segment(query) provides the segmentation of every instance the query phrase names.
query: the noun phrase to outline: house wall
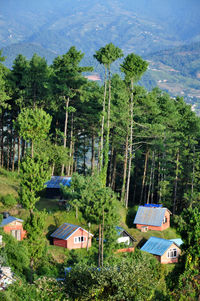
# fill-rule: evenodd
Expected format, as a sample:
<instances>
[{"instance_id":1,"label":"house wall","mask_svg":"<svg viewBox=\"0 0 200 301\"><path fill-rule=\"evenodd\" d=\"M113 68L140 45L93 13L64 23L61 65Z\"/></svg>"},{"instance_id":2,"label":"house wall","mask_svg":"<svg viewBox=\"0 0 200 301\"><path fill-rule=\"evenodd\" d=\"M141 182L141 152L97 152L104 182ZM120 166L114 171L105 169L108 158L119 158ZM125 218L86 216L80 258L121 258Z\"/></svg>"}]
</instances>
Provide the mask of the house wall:
<instances>
[{"instance_id":1,"label":"house wall","mask_svg":"<svg viewBox=\"0 0 200 301\"><path fill-rule=\"evenodd\" d=\"M20 230L21 232L21 240L23 240L24 239L26 235L26 231L23 228L22 223L19 222L19 221L15 221L3 227L4 231L4 232L9 233L11 233L12 230Z\"/></svg>"},{"instance_id":2,"label":"house wall","mask_svg":"<svg viewBox=\"0 0 200 301\"><path fill-rule=\"evenodd\" d=\"M70 249L86 248L87 247L88 233L82 229L80 228L67 239L67 248ZM86 238L84 242L76 243L74 241L74 237L84 236ZM91 247L91 241L92 237L90 234L88 247Z\"/></svg>"},{"instance_id":3,"label":"house wall","mask_svg":"<svg viewBox=\"0 0 200 301\"><path fill-rule=\"evenodd\" d=\"M120 237L117 239L117 243L126 243L128 246L130 243L130 237L126 236L127 237Z\"/></svg>"},{"instance_id":4,"label":"house wall","mask_svg":"<svg viewBox=\"0 0 200 301\"><path fill-rule=\"evenodd\" d=\"M56 239L58 238L53 238L53 243L55 246L59 246L62 247L67 248L67 241L66 240Z\"/></svg>"},{"instance_id":5,"label":"house wall","mask_svg":"<svg viewBox=\"0 0 200 301\"><path fill-rule=\"evenodd\" d=\"M178 261L178 257L180 256L181 252L180 248L179 248L174 244L172 244L168 249L160 258L160 262L163 264L173 263L177 263ZM169 249L173 249L176 248L177 250L177 257L175 258L168 258L168 251Z\"/></svg>"},{"instance_id":6,"label":"house wall","mask_svg":"<svg viewBox=\"0 0 200 301\"><path fill-rule=\"evenodd\" d=\"M146 226L148 226L148 230L161 231L162 231L170 227L170 214L168 210L166 210L165 215L166 219L167 217L167 221L164 225L162 221L162 225L160 226L155 226L140 224L136 224L136 228L139 229L141 229L141 227Z\"/></svg>"},{"instance_id":7,"label":"house wall","mask_svg":"<svg viewBox=\"0 0 200 301\"><path fill-rule=\"evenodd\" d=\"M70 250L72 249L87 248L88 233L82 229L79 229L74 233L66 240L59 239L55 238L53 238L53 243L54 245L66 248ZM80 236L84 236L86 238L84 242L76 243L74 242L74 238ZM92 236L90 235L88 247L91 247L91 242Z\"/></svg>"},{"instance_id":8,"label":"house wall","mask_svg":"<svg viewBox=\"0 0 200 301\"><path fill-rule=\"evenodd\" d=\"M130 252L134 252L134 247L130 247L128 248L119 249L115 252L118 253Z\"/></svg>"}]
</instances>

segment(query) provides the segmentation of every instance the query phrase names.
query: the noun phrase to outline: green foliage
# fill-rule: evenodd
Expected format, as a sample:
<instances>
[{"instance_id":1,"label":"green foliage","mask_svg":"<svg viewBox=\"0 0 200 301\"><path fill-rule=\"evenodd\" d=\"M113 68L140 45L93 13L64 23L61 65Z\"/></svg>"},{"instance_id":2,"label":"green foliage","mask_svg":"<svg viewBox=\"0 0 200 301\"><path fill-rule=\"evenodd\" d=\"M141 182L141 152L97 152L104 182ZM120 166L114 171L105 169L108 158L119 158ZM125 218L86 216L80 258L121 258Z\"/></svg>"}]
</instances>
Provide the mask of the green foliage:
<instances>
[{"instance_id":1,"label":"green foliage","mask_svg":"<svg viewBox=\"0 0 200 301\"><path fill-rule=\"evenodd\" d=\"M12 207L16 205L17 203L17 201L15 197L11 194L6 194L8 195L2 196L1 195L0 200L3 204L4 205L7 207Z\"/></svg>"},{"instance_id":2,"label":"green foliage","mask_svg":"<svg viewBox=\"0 0 200 301\"><path fill-rule=\"evenodd\" d=\"M24 227L27 232L27 238L25 242L26 243L30 258L30 266L35 270L37 266L38 266L40 261L45 255L47 251L46 246L46 240L44 234L45 220L48 214L44 211L37 211L30 215L30 216L26 221Z\"/></svg>"},{"instance_id":3,"label":"green foliage","mask_svg":"<svg viewBox=\"0 0 200 301\"><path fill-rule=\"evenodd\" d=\"M141 77L143 73L147 70L148 65L149 64L145 61L139 56L133 53L132 53L128 55L127 56L124 60L123 64L121 66L121 71L125 73L126 80L132 80L135 82L137 82Z\"/></svg>"},{"instance_id":4,"label":"green foliage","mask_svg":"<svg viewBox=\"0 0 200 301\"><path fill-rule=\"evenodd\" d=\"M161 276L161 272L159 263L153 257L143 253L137 253L125 258L121 258L114 266L108 265L102 268L94 268L96 267L82 264L75 265L66 277L66 290L69 294L70 300L76 298L80 300L151 300L152 297L158 285L159 280Z\"/></svg>"},{"instance_id":5,"label":"green foliage","mask_svg":"<svg viewBox=\"0 0 200 301\"><path fill-rule=\"evenodd\" d=\"M23 206L28 209L31 210L35 208L35 204L39 199L38 193L42 190L44 189L44 185L47 180L48 180L50 176L50 172L48 162L48 160L44 158L41 159L37 154L34 158L27 156L23 162L21 163L20 170L20 175L21 179L20 186L20 201Z\"/></svg>"},{"instance_id":6,"label":"green foliage","mask_svg":"<svg viewBox=\"0 0 200 301\"><path fill-rule=\"evenodd\" d=\"M44 300L49 301L66 301L68 300L67 295L64 290L63 282L58 282L55 278L42 277L36 280L35 280L33 284L28 284L25 282L18 281L8 287L8 289L4 292L0 291L0 296L1 300L9 301L13 300L20 301L32 301L36 300L40 301Z\"/></svg>"},{"instance_id":7,"label":"green foliage","mask_svg":"<svg viewBox=\"0 0 200 301\"><path fill-rule=\"evenodd\" d=\"M123 54L122 50L118 47L117 47L112 43L110 43L105 46L106 47L101 47L96 53L94 56L94 58L96 58L99 63L109 67L111 64L112 63L123 56Z\"/></svg>"},{"instance_id":8,"label":"green foliage","mask_svg":"<svg viewBox=\"0 0 200 301\"><path fill-rule=\"evenodd\" d=\"M181 293L182 296L180 300L196 300L198 299L200 287L198 277L199 279L200 260L199 262L200 256L200 212L198 207L191 207L187 209L184 209L181 215L181 220L180 218L177 220L178 224L178 229L180 233L184 243L182 247L183 252L182 259L182 273L179 274L179 282L175 290L175 295L177 296Z\"/></svg>"},{"instance_id":9,"label":"green foliage","mask_svg":"<svg viewBox=\"0 0 200 301\"><path fill-rule=\"evenodd\" d=\"M24 277L28 278L29 276L29 257L28 250L26 244L22 241L18 241L11 235L6 234L2 230L1 234L3 237L3 241L5 245L1 248L0 249L0 255L1 261L3 260L2 264L6 266L10 266L16 274L16 275L21 277L24 278Z\"/></svg>"},{"instance_id":10,"label":"green foliage","mask_svg":"<svg viewBox=\"0 0 200 301\"><path fill-rule=\"evenodd\" d=\"M17 119L16 127L19 129L19 135L23 137L26 140L30 142L31 141L35 142L45 140L49 132L51 124L52 117L43 110L38 108L32 109L28 109L26 108L22 110L21 111Z\"/></svg>"}]
</instances>

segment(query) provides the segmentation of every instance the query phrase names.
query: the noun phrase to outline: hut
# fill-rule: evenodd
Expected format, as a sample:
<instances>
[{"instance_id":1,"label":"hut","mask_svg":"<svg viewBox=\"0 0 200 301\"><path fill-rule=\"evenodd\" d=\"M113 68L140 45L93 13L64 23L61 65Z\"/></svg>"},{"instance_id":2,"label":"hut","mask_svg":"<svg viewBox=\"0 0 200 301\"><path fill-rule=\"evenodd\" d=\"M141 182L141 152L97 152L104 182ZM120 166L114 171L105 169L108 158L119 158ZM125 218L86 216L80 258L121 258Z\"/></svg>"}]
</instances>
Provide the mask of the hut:
<instances>
[{"instance_id":1,"label":"hut","mask_svg":"<svg viewBox=\"0 0 200 301\"><path fill-rule=\"evenodd\" d=\"M121 227L117 226L116 229L118 237L117 239L117 243L122 243L124 244L124 248L119 249L118 248L117 253L126 252L134 252L134 242L137 242L137 240L129 234L126 230Z\"/></svg>"},{"instance_id":2,"label":"hut","mask_svg":"<svg viewBox=\"0 0 200 301\"><path fill-rule=\"evenodd\" d=\"M46 197L49 198L60 198L61 196L61 185L70 187L71 181L71 177L61 176L52 176L50 180L49 181L45 183L46 189Z\"/></svg>"},{"instance_id":3,"label":"hut","mask_svg":"<svg viewBox=\"0 0 200 301\"><path fill-rule=\"evenodd\" d=\"M133 223L136 224L136 228L139 229L144 232L144 230L151 230L162 231L170 227L170 216L171 212L166 208L162 208L161 205L148 204L148 205L143 206L139 206L138 210Z\"/></svg>"},{"instance_id":4,"label":"hut","mask_svg":"<svg viewBox=\"0 0 200 301\"><path fill-rule=\"evenodd\" d=\"M23 228L23 224L22 226L23 220L20 219L6 214L3 219L0 225L0 227L2 227L4 231L4 232L9 233L18 240L21 241L26 236L26 232Z\"/></svg>"},{"instance_id":5,"label":"hut","mask_svg":"<svg viewBox=\"0 0 200 301\"><path fill-rule=\"evenodd\" d=\"M149 238L149 240L143 245L144 246L140 249L154 255L159 261L160 263L165 264L172 263L176 263L178 262L178 258L181 252L180 246L176 244L173 240L167 240L162 238L154 237L153 236Z\"/></svg>"},{"instance_id":6,"label":"hut","mask_svg":"<svg viewBox=\"0 0 200 301\"><path fill-rule=\"evenodd\" d=\"M58 246L66 248L70 250L73 249L84 248L91 247L91 240L93 235L81 227L80 226L67 223L64 223L54 232L50 235L53 239L53 245Z\"/></svg>"}]
</instances>

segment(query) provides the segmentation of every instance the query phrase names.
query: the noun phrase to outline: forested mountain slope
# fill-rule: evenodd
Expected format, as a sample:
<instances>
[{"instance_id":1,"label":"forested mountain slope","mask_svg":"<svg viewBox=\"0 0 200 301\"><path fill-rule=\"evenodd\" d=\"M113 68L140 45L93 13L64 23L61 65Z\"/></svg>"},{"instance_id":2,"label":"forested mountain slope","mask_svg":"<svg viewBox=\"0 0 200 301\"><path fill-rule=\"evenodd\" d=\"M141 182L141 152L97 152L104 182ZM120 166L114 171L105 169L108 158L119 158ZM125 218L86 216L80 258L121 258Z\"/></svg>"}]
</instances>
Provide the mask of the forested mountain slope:
<instances>
[{"instance_id":1,"label":"forested mountain slope","mask_svg":"<svg viewBox=\"0 0 200 301\"><path fill-rule=\"evenodd\" d=\"M122 48L126 53L133 51L141 54L159 50L189 42L199 40L199 27L200 23L199 14L199 2L194 0L193 1L179 0L174 1L142 0L129 1L117 0L113 1L109 0L90 0L82 1L78 0L72 1L68 0L62 1L54 1L50 0L40 1L18 1L10 0L1 4L1 8L0 21L1 25L0 32L0 42L2 47L18 42L35 42L46 48L53 50L59 53L64 53L72 44L91 55L98 48L107 43L112 42Z\"/></svg>"}]
</instances>

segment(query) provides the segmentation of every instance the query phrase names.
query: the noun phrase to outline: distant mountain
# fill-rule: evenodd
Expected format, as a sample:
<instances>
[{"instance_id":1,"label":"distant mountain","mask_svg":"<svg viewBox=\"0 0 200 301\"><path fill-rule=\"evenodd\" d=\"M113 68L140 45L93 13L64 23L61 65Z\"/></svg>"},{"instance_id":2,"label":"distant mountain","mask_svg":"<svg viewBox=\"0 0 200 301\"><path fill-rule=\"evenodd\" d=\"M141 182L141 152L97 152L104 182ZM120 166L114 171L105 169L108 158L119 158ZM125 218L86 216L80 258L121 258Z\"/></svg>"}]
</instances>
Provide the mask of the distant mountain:
<instances>
[{"instance_id":1,"label":"distant mountain","mask_svg":"<svg viewBox=\"0 0 200 301\"><path fill-rule=\"evenodd\" d=\"M191 103L196 111L200 112L200 42L197 43L192 43L192 44L161 51L144 56L144 60L145 59L149 61L149 68L142 80L142 84L151 89L153 86L157 86L163 90L167 91L169 93L173 96L183 96L187 103Z\"/></svg>"},{"instance_id":2,"label":"distant mountain","mask_svg":"<svg viewBox=\"0 0 200 301\"><path fill-rule=\"evenodd\" d=\"M52 51L48 50L44 48L39 45L32 43L17 43L6 47L2 48L2 55L6 57L4 64L6 66L9 68L11 68L14 60L18 54L22 54L23 55L28 59L32 58L33 54L35 53L40 56L45 58L46 59L48 64L51 64L53 60L58 54L57 54Z\"/></svg>"},{"instance_id":3,"label":"distant mountain","mask_svg":"<svg viewBox=\"0 0 200 301\"><path fill-rule=\"evenodd\" d=\"M57 1L53 0L9 0L1 2L0 23L0 47L4 47L17 42L36 43L43 47L61 54L66 52L70 46L74 45L88 55L92 55L95 51L107 43L112 42L124 50L125 53L132 52L143 54L200 40L200 20L199 16L200 6L200 2L196 0L125 0L61 0Z\"/></svg>"}]
</instances>

